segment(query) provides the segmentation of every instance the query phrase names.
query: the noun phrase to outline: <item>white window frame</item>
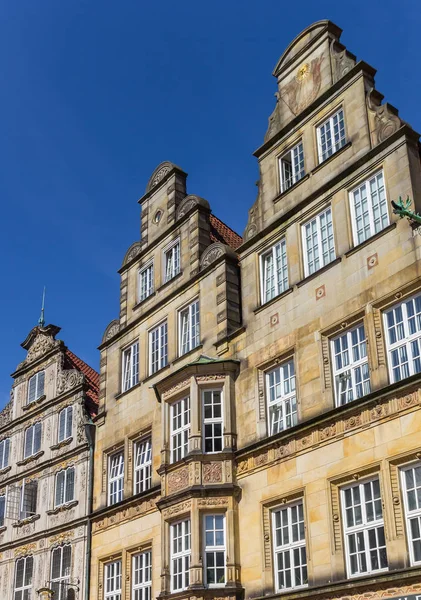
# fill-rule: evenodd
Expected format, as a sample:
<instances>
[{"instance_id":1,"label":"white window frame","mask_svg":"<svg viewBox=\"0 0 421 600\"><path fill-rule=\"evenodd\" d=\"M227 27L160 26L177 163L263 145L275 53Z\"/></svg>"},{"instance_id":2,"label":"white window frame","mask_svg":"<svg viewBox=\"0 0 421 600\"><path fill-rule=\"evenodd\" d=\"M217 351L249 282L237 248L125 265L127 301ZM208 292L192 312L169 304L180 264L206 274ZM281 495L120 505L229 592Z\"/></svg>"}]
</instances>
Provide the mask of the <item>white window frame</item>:
<instances>
[{"instance_id":1,"label":"white window frame","mask_svg":"<svg viewBox=\"0 0 421 600\"><path fill-rule=\"evenodd\" d=\"M40 451L42 444L42 425L40 421L32 425L25 429L24 436L24 459L25 459L36 454ZM30 434L32 437L30 453L26 455L26 448L27 436ZM40 440L38 449L35 445L36 438L35 433L39 427L40 434L39 438Z\"/></svg>"},{"instance_id":2,"label":"white window frame","mask_svg":"<svg viewBox=\"0 0 421 600\"><path fill-rule=\"evenodd\" d=\"M319 164L321 164L336 153L339 150L347 144L347 139L345 125L345 117L343 107L340 107L326 119L318 125L317 124L316 130ZM331 143L330 147L331 151L327 148L326 155L323 155L322 146L322 135L321 130L324 126L325 130L328 125ZM335 141L335 137L333 134L335 125L334 123L335 117L338 117L342 113L342 122L343 136L340 137L338 141Z\"/></svg>"},{"instance_id":3,"label":"white window frame","mask_svg":"<svg viewBox=\"0 0 421 600\"><path fill-rule=\"evenodd\" d=\"M104 600L121 600L122 596L122 560L118 559L104 564ZM108 573L112 570L112 573Z\"/></svg>"},{"instance_id":4,"label":"white window frame","mask_svg":"<svg viewBox=\"0 0 421 600\"><path fill-rule=\"evenodd\" d=\"M164 283L168 282L178 275L181 271L181 247L180 238L179 238L163 249L163 275ZM169 260L170 256L174 264L170 271L169 264Z\"/></svg>"},{"instance_id":5,"label":"white window frame","mask_svg":"<svg viewBox=\"0 0 421 600\"><path fill-rule=\"evenodd\" d=\"M271 436L296 425L298 421L296 379L294 358L290 357L266 372L265 377L268 431L268 435Z\"/></svg>"},{"instance_id":6,"label":"white window frame","mask_svg":"<svg viewBox=\"0 0 421 600\"><path fill-rule=\"evenodd\" d=\"M222 388L202 388L200 391L201 395L202 423L202 440L203 452L207 454L212 454L222 452L224 448L224 396ZM205 404L205 399L207 394L211 394L212 404ZM206 450L206 441L211 440L212 450ZM214 402L214 394L216 393L220 395L220 402ZM215 415L215 408L220 405L220 416ZM215 430L218 425L220 426L221 434L216 436ZM219 445L215 442L220 439L221 449L216 449L214 448ZM205 407L212 407L210 411L205 411ZM211 412L212 416L206 416L205 412ZM212 431L212 435L208 435L209 427Z\"/></svg>"},{"instance_id":7,"label":"white window frame","mask_svg":"<svg viewBox=\"0 0 421 600\"><path fill-rule=\"evenodd\" d=\"M178 592L187 589L190 583L191 540L191 523L190 518L175 522L170 525L170 586L171 592ZM181 539L181 550L174 551L174 545L175 539ZM181 574L182 586L174 586L174 577L180 575ZM177 571L175 571L175 563L177 560ZM181 569L178 568L181 564Z\"/></svg>"},{"instance_id":8,"label":"white window frame","mask_svg":"<svg viewBox=\"0 0 421 600\"><path fill-rule=\"evenodd\" d=\"M131 578L132 582L131 591L131 600L151 600L152 578L152 553L150 549L142 552L132 555L132 569Z\"/></svg>"},{"instance_id":9,"label":"white window frame","mask_svg":"<svg viewBox=\"0 0 421 600\"><path fill-rule=\"evenodd\" d=\"M7 493L7 488L4 493L0 495L0 527L4 527L5 520L6 516Z\"/></svg>"},{"instance_id":10,"label":"white window frame","mask_svg":"<svg viewBox=\"0 0 421 600\"><path fill-rule=\"evenodd\" d=\"M226 518L225 513L203 514L203 540L204 572L203 577L204 585L208 588L215 588L225 586L227 581L226 558L227 551ZM216 562L216 554L223 553L224 582L219 582L209 583L207 574L208 568L212 568L216 574L217 567ZM223 531L223 535L224 541L223 545L217 544L207 544L206 535L207 532L212 532L216 542L216 531ZM207 518L214 518L216 517L222 517L222 530L214 528L208 530L206 524ZM213 554L214 558L214 565L209 567L208 566L209 559L208 555Z\"/></svg>"},{"instance_id":11,"label":"white window frame","mask_svg":"<svg viewBox=\"0 0 421 600\"><path fill-rule=\"evenodd\" d=\"M58 594L54 594L54 600L67 600L68 585L70 582L72 563L72 547L69 543L65 545L59 546L53 549L51 553L51 566L50 568L52 589L54 584L54 583L58 584ZM53 579L53 575L54 553L58 553L56 552L60 552L60 576ZM64 549L66 548L70 550L70 560L69 571L68 575L62 573L64 569L63 561Z\"/></svg>"},{"instance_id":12,"label":"white window frame","mask_svg":"<svg viewBox=\"0 0 421 600\"><path fill-rule=\"evenodd\" d=\"M154 293L154 264L152 259L144 266L139 270L138 279L138 301L141 302L145 300Z\"/></svg>"},{"instance_id":13,"label":"white window frame","mask_svg":"<svg viewBox=\"0 0 421 600\"><path fill-rule=\"evenodd\" d=\"M185 457L189 451L189 439L191 424L191 409L190 396L186 396L172 403L169 408L170 412L170 447L171 463L175 463Z\"/></svg>"},{"instance_id":14,"label":"white window frame","mask_svg":"<svg viewBox=\"0 0 421 600\"><path fill-rule=\"evenodd\" d=\"M64 408L59 412L58 421L58 443L67 440L72 437L73 419L73 406L68 406ZM61 435L61 424L63 418L64 420L64 425L63 427L64 433L65 434Z\"/></svg>"},{"instance_id":15,"label":"white window frame","mask_svg":"<svg viewBox=\"0 0 421 600\"><path fill-rule=\"evenodd\" d=\"M294 589L300 589L308 587L308 557L306 539L306 530L304 506L303 499L284 505L275 507L271 512L271 527L273 554L274 576L274 587L276 593ZM287 587L279 587L279 573L282 569L278 569L278 555L289 555L289 561L291 582L291 586ZM277 545L276 526L276 514L280 512L281 516L286 510L287 521L286 526L288 534L288 542ZM296 583L296 569L299 568L302 579L306 579L305 583ZM300 526L301 522L303 527L302 537L301 538ZM302 558L303 550L305 554L305 562L302 562ZM299 555L299 563L296 562L297 551ZM302 520L300 520L300 506L302 513ZM298 539L294 540L294 531ZM292 519L296 517L295 523Z\"/></svg>"},{"instance_id":16,"label":"white window frame","mask_svg":"<svg viewBox=\"0 0 421 600\"><path fill-rule=\"evenodd\" d=\"M135 442L134 447L134 493L137 494L145 491L151 488L152 466L152 452L151 437L147 437Z\"/></svg>"},{"instance_id":17,"label":"white window frame","mask_svg":"<svg viewBox=\"0 0 421 600\"><path fill-rule=\"evenodd\" d=\"M335 260L336 258L335 241L333 223L332 207L330 206L318 213L301 225L303 249L304 267L305 276L308 276L318 271ZM317 259L319 260L319 264L318 268L311 271L310 270L306 231L306 227L311 225L315 220L316 226L317 243L313 248L313 263L315 262L314 255L314 249L317 245ZM332 248L329 248L327 260L323 257L323 246L321 218L324 216L327 217L328 213L330 213L330 222L332 229ZM327 220L323 227L326 229L328 226ZM331 250L333 248L333 256L330 258ZM324 241L327 241L327 236Z\"/></svg>"},{"instance_id":18,"label":"white window frame","mask_svg":"<svg viewBox=\"0 0 421 600\"><path fill-rule=\"evenodd\" d=\"M179 352L179 356L181 356L192 350L200 345L200 309L199 300L198 298L178 311ZM193 335L193 329L195 332Z\"/></svg>"},{"instance_id":19,"label":"white window frame","mask_svg":"<svg viewBox=\"0 0 421 600\"><path fill-rule=\"evenodd\" d=\"M390 223L390 218L389 214L384 175L383 169L377 171L364 181L352 189L349 193L350 211L351 211L354 246L357 246L367 240L387 227ZM361 192L364 188L367 209L366 213L368 218L366 225L362 230L364 236L363 240L358 238L356 206L356 194L359 193L361 199ZM374 203L373 199L377 196L377 206L380 212L380 216L374 217ZM371 185L374 180L376 183L376 191L372 193ZM383 189L384 200L379 200L380 195L379 190ZM382 181L382 186L378 186L378 180L381 175ZM365 234L365 229L368 229L368 235ZM376 229L377 222L381 225Z\"/></svg>"},{"instance_id":20,"label":"white window frame","mask_svg":"<svg viewBox=\"0 0 421 600\"><path fill-rule=\"evenodd\" d=\"M404 509L408 547L411 566L421 565L421 556L419 560L415 560L414 543L415 541L420 548L420 556L421 554L421 502L418 501L417 494L417 490L421 489L421 484L417 485L414 477L414 487L409 490L406 481L406 472L412 470L419 469L421 473L421 463L417 462L400 468L402 492L404 504ZM408 492L413 490L418 507L413 509L409 509L408 496ZM416 521L418 529L420 534L418 538L414 536L411 526L411 521Z\"/></svg>"},{"instance_id":21,"label":"white window frame","mask_svg":"<svg viewBox=\"0 0 421 600\"><path fill-rule=\"evenodd\" d=\"M343 406L364 396L370 393L371 389L370 374L367 347L367 337L365 333L365 326L363 322L360 323L349 329L340 333L330 340L332 365L332 372L334 388L335 402L337 407ZM367 367L368 379L363 379L365 366ZM338 353L335 346L338 342L340 346L340 350ZM339 385L344 386L343 392L339 390ZM341 360L342 366L338 367L338 360ZM345 397L345 402L341 401L343 394ZM361 339L361 328L364 337ZM362 355L365 348L365 356ZM343 361L347 361L345 365Z\"/></svg>"},{"instance_id":22,"label":"white window frame","mask_svg":"<svg viewBox=\"0 0 421 600\"><path fill-rule=\"evenodd\" d=\"M23 600L24 598L29 596L33 587L34 567L34 557L31 555L18 558L15 563L15 570L14 579L13 596L14 600ZM24 562L23 572L22 587L16 587L17 582L17 578L18 564L22 561ZM30 582L25 585L25 581L27 573L29 560L31 565L30 570ZM26 596L25 591L28 591Z\"/></svg>"},{"instance_id":23,"label":"white window frame","mask_svg":"<svg viewBox=\"0 0 421 600\"><path fill-rule=\"evenodd\" d=\"M286 238L281 238L277 243L260 255L260 275L261 297L261 303L265 304L288 289L289 285L288 267L288 263L286 243ZM267 284L270 280L270 285Z\"/></svg>"},{"instance_id":24,"label":"white window frame","mask_svg":"<svg viewBox=\"0 0 421 600\"><path fill-rule=\"evenodd\" d=\"M111 454L107 457L108 467L108 491L107 495L108 503L108 507L122 501L124 497L124 451L122 450ZM117 463L113 465L113 460L117 460ZM113 470L115 470L115 475L111 475Z\"/></svg>"},{"instance_id":25,"label":"white window frame","mask_svg":"<svg viewBox=\"0 0 421 600\"><path fill-rule=\"evenodd\" d=\"M23 520L37 514L38 492L38 481L34 480L28 482L24 479L20 488L19 514L19 520ZM26 506L27 490L28 486L32 487L35 491L34 505L31 507L35 510L31 511L27 511Z\"/></svg>"},{"instance_id":26,"label":"white window frame","mask_svg":"<svg viewBox=\"0 0 421 600\"><path fill-rule=\"evenodd\" d=\"M149 332L149 375L153 375L168 365L168 324L166 319L153 328ZM157 339L154 342L154 335L158 335ZM157 344L156 348L154 350L154 344Z\"/></svg>"},{"instance_id":27,"label":"white window frame","mask_svg":"<svg viewBox=\"0 0 421 600\"><path fill-rule=\"evenodd\" d=\"M300 139L295 145L290 148L279 157L279 165L280 183L281 193L286 191L305 176L305 169L304 158L303 143ZM287 175L285 165L289 164L291 168L291 172L288 178Z\"/></svg>"},{"instance_id":28,"label":"white window frame","mask_svg":"<svg viewBox=\"0 0 421 600\"><path fill-rule=\"evenodd\" d=\"M377 476L348 485L343 486L340 491L344 540L344 548L348 578L352 578L388 571L388 567L376 569L372 569L369 542L369 531L376 530L382 527L385 541L386 560L388 563L386 536L381 491L380 478ZM347 490L359 488L362 524L351 526L347 526L345 494ZM364 543L364 550L359 552L357 548L357 554L364 554L367 570L363 571L359 568L358 572L351 573L350 545L350 541L351 536L356 536L362 532ZM382 511L382 517L368 521L366 504L371 500L366 500L365 493L365 485L370 484L376 481L378 482L379 490L379 498L374 499L380 502L380 506ZM378 545L377 549L382 548ZM376 533L376 540L378 539Z\"/></svg>"},{"instance_id":29,"label":"white window frame","mask_svg":"<svg viewBox=\"0 0 421 600\"><path fill-rule=\"evenodd\" d=\"M413 324L417 325L421 317L416 305L418 300L421 309L421 294L417 294L404 299L385 310L383 314L383 319L386 341L390 382L392 383L400 381L417 373L421 372L421 325L416 333L411 333L409 326L409 319L413 319ZM396 311L401 309L403 318L401 327L395 325L396 334L400 332L404 334L402 338L393 342L390 341L390 335L388 323L388 315L393 313L396 317ZM415 370L414 361L417 357L413 351L416 344L420 350L420 370ZM399 378L395 379L394 367L392 363L393 357L399 355ZM415 309L413 316L408 317L408 308L407 306L410 302ZM407 365L403 370L402 365ZM404 352L406 356L401 353Z\"/></svg>"},{"instance_id":30,"label":"white window frame","mask_svg":"<svg viewBox=\"0 0 421 600\"><path fill-rule=\"evenodd\" d=\"M32 376L28 381L27 404L31 404L31 403L36 401L45 395L45 371L41 370ZM35 383L35 388L34 397L30 400L31 383L33 380ZM39 382L42 381L42 383Z\"/></svg>"},{"instance_id":31,"label":"white window frame","mask_svg":"<svg viewBox=\"0 0 421 600\"><path fill-rule=\"evenodd\" d=\"M9 465L10 451L10 438L4 438L0 443L0 470L4 469L5 468Z\"/></svg>"},{"instance_id":32,"label":"white window frame","mask_svg":"<svg viewBox=\"0 0 421 600\"><path fill-rule=\"evenodd\" d=\"M122 374L121 387L122 393L126 392L139 383L139 341L135 341L130 345L122 350Z\"/></svg>"},{"instance_id":33,"label":"white window frame","mask_svg":"<svg viewBox=\"0 0 421 600\"><path fill-rule=\"evenodd\" d=\"M55 480L55 487L54 504L55 508L61 506L65 505L75 500L76 471L74 465L65 469L62 469L56 473ZM63 488L63 494L62 501L57 502L57 498L59 481L59 476L64 473Z\"/></svg>"}]
</instances>

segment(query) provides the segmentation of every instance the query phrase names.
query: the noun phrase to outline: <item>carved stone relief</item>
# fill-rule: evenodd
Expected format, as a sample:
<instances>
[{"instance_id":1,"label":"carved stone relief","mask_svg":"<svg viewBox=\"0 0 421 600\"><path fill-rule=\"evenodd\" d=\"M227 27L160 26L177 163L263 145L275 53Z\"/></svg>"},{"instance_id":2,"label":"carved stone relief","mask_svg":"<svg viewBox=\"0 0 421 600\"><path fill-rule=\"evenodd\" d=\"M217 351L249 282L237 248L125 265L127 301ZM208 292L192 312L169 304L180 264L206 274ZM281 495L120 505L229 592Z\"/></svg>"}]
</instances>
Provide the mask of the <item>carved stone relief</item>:
<instances>
[{"instance_id":1,"label":"carved stone relief","mask_svg":"<svg viewBox=\"0 0 421 600\"><path fill-rule=\"evenodd\" d=\"M337 51L335 48L338 47L337 42L333 40L330 47L331 52L333 77L333 83L335 83L348 73L355 65L355 61L349 54L345 48Z\"/></svg>"},{"instance_id":2,"label":"carved stone relief","mask_svg":"<svg viewBox=\"0 0 421 600\"><path fill-rule=\"evenodd\" d=\"M386 139L400 128L403 123L399 117L397 111L387 103L381 105L379 99L378 93L372 88L367 95L367 105L369 110L374 113L375 123L375 131L377 139L377 143L380 143Z\"/></svg>"}]
</instances>

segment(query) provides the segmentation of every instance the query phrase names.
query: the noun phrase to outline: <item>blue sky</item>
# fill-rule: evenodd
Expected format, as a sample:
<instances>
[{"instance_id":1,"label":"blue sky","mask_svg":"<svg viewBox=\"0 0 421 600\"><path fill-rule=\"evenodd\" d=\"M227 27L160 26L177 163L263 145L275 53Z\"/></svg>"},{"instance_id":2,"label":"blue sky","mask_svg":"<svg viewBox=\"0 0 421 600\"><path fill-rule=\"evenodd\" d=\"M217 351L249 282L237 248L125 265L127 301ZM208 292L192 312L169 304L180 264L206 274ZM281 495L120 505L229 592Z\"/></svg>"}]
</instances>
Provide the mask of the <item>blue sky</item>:
<instances>
[{"instance_id":1,"label":"blue sky","mask_svg":"<svg viewBox=\"0 0 421 600\"><path fill-rule=\"evenodd\" d=\"M47 287L46 320L62 327L60 338L83 359L96 368L100 359L97 347L107 323L118 315L119 267L127 247L139 237L139 207L137 203L154 168L163 160L173 161L189 173L188 190L209 200L215 213L241 234L256 194L257 164L252 152L261 144L274 103L275 80L270 73L288 43L311 22L328 17L343 29L342 42L355 54L378 69L377 87L417 131L421 131L419 57L421 14L419 0L369 2L358 0L350 2L303 0L291 3L269 0L156 2L137 0L19 0L0 3L0 109L1 113L0 144L0 254L2 258L3 284L0 305L3 325L0 355L0 407L7 401L12 382L10 375L25 354L20 344L37 321L43 285Z\"/></svg>"}]
</instances>

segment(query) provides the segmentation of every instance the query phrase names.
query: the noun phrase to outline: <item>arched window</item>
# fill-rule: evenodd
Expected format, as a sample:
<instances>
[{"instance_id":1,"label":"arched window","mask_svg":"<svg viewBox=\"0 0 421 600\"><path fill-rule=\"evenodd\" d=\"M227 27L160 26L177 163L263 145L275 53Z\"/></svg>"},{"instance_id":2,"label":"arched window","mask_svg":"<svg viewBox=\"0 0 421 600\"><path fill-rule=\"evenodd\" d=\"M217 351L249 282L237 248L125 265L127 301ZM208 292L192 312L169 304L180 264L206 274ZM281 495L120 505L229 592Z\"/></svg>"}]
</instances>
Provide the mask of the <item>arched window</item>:
<instances>
[{"instance_id":1,"label":"arched window","mask_svg":"<svg viewBox=\"0 0 421 600\"><path fill-rule=\"evenodd\" d=\"M54 592L54 600L68 600L69 596L69 588L71 569L71 562L72 554L71 545L60 546L53 549L51 557L51 588Z\"/></svg>"}]
</instances>

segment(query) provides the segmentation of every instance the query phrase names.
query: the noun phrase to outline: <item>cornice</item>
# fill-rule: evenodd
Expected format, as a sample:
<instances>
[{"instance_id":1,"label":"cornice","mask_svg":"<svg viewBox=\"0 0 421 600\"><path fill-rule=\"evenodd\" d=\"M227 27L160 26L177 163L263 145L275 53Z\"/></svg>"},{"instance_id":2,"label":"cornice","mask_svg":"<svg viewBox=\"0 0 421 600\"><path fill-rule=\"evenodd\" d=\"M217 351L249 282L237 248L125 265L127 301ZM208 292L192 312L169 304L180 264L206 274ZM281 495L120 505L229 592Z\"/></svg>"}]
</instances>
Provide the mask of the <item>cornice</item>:
<instances>
[{"instance_id":1,"label":"cornice","mask_svg":"<svg viewBox=\"0 0 421 600\"><path fill-rule=\"evenodd\" d=\"M67 531L71 531L83 525L87 525L89 519L87 515L84 516L69 522L64 523L29 535L24 536L18 540L8 541L3 544L0 544L0 552L7 550L11 550L30 543L35 542L41 539L50 538L63 532ZM41 550L49 552L49 547L47 546Z\"/></svg>"}]
</instances>

